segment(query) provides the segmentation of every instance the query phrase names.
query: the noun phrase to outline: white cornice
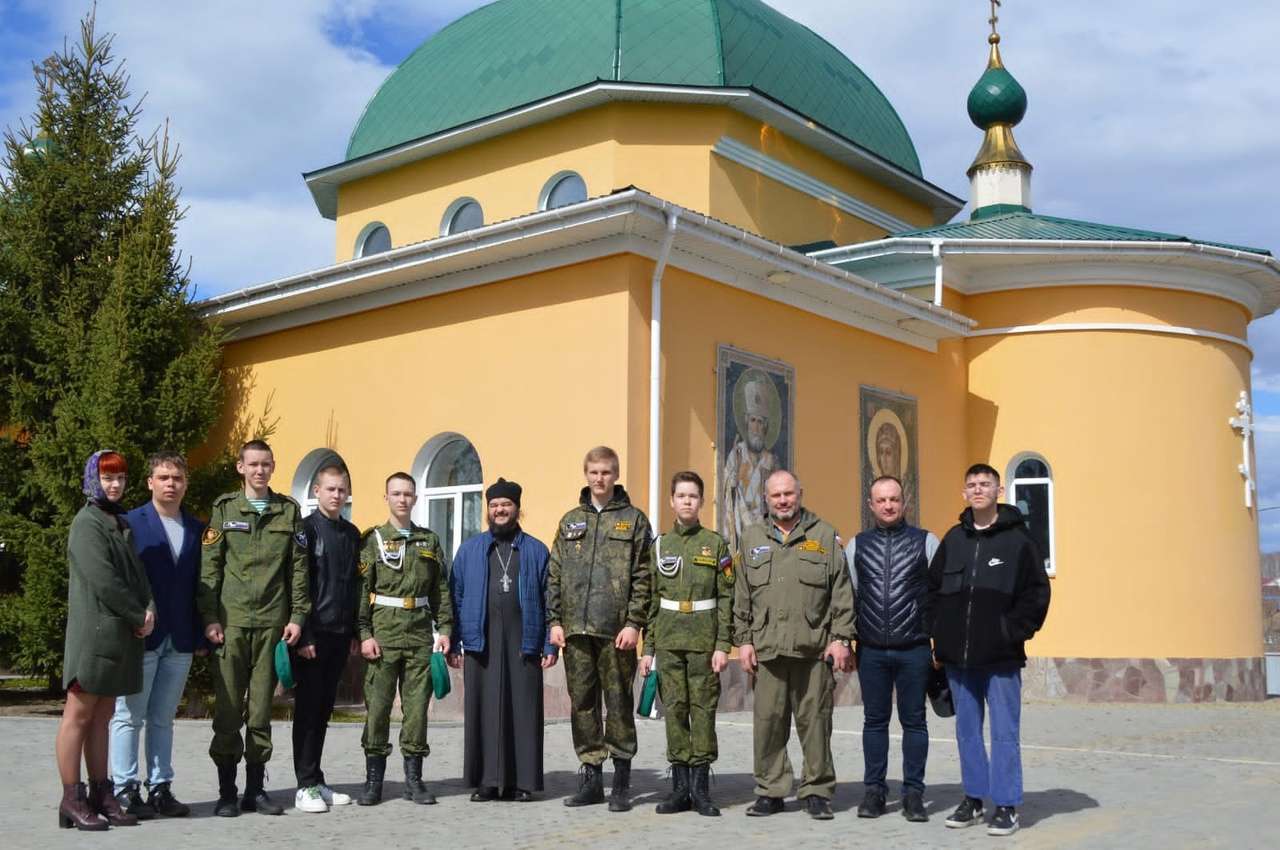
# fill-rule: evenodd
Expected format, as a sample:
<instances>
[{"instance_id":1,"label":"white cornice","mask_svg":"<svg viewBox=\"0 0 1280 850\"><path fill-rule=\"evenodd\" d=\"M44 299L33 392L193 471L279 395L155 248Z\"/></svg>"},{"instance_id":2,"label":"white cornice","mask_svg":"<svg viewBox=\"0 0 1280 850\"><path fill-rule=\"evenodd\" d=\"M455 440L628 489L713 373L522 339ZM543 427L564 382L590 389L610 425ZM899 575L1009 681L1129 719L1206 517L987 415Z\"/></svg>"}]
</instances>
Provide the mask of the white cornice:
<instances>
[{"instance_id":1,"label":"white cornice","mask_svg":"<svg viewBox=\"0 0 1280 850\"><path fill-rule=\"evenodd\" d=\"M965 202L918 176L820 126L812 120L751 89L652 85L601 81L439 133L302 175L322 216L333 220L337 214L337 188L345 183L580 111L612 102L655 102L696 103L729 107L772 126L832 158L931 208L937 223L949 220Z\"/></svg>"},{"instance_id":2,"label":"white cornice","mask_svg":"<svg viewBox=\"0 0 1280 850\"><path fill-rule=\"evenodd\" d=\"M722 136L712 149L714 153L796 190L840 209L889 232L899 232L912 229L913 225L838 189L782 162L766 155L728 136Z\"/></svg>"},{"instance_id":3,"label":"white cornice","mask_svg":"<svg viewBox=\"0 0 1280 850\"><path fill-rule=\"evenodd\" d=\"M1242 347L1252 356L1253 351L1247 340L1236 336L1213 331L1189 327L1154 324L1098 322L1080 322L1076 323L1055 323L988 328L969 331L969 338L980 337L1046 333L1075 332L1118 332L1159 334L1183 336L1226 342Z\"/></svg>"}]
</instances>

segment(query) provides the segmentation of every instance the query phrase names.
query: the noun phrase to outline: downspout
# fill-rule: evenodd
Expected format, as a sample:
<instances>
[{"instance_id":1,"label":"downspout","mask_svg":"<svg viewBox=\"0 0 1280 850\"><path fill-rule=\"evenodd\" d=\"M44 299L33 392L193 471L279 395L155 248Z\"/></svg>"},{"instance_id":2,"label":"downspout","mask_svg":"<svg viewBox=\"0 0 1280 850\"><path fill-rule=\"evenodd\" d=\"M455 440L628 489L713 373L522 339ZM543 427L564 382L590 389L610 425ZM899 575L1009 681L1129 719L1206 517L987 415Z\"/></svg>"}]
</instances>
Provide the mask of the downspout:
<instances>
[{"instance_id":1,"label":"downspout","mask_svg":"<svg viewBox=\"0 0 1280 850\"><path fill-rule=\"evenodd\" d=\"M678 210L672 209L666 213L666 231L655 266L651 282L649 437L648 515L656 535L658 528L661 458L660 454L661 438L661 331L662 309L662 280L676 232L679 215Z\"/></svg>"},{"instance_id":2,"label":"downspout","mask_svg":"<svg viewBox=\"0 0 1280 850\"><path fill-rule=\"evenodd\" d=\"M940 307L942 305L943 293L943 270L942 247L942 240L936 239L932 241L932 254L934 261L934 293L933 304Z\"/></svg>"}]
</instances>

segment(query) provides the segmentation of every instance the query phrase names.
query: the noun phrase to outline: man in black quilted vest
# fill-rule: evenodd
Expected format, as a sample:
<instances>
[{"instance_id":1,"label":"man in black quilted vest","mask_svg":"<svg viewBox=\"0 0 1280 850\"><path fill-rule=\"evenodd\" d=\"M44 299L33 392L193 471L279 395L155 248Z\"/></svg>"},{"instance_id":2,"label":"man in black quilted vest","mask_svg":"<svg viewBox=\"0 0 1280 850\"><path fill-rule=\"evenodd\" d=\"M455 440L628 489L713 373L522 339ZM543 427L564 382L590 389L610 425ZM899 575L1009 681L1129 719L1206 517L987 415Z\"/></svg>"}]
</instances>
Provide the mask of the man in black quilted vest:
<instances>
[{"instance_id":1,"label":"man in black quilted vest","mask_svg":"<svg viewBox=\"0 0 1280 850\"><path fill-rule=\"evenodd\" d=\"M898 714L903 733L902 815L910 822L928 821L923 799L928 742L925 703L932 658L928 628L928 565L940 543L935 535L905 522L903 484L893 476L881 476L872 483L868 501L875 518L875 526L858 534L845 549L855 588L858 627L856 659L864 707L863 744L865 793L857 811L858 817L875 818L886 812L886 780L893 693L897 692Z\"/></svg>"}]
</instances>

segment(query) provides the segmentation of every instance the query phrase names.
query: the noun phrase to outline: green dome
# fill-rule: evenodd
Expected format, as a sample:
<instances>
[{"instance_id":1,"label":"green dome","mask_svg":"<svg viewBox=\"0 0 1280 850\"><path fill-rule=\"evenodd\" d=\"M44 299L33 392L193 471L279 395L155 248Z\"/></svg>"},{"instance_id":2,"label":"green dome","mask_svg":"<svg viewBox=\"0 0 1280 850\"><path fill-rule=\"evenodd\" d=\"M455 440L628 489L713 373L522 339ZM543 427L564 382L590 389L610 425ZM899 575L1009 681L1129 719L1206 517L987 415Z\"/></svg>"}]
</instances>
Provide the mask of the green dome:
<instances>
[{"instance_id":1,"label":"green dome","mask_svg":"<svg viewBox=\"0 0 1280 850\"><path fill-rule=\"evenodd\" d=\"M821 37L758 0L497 0L447 25L404 60L373 96L350 137L348 161L601 81L698 87L751 88L918 177L920 163L910 136L889 101L859 68Z\"/></svg>"},{"instance_id":2,"label":"green dome","mask_svg":"<svg viewBox=\"0 0 1280 850\"><path fill-rule=\"evenodd\" d=\"M987 68L971 91L967 101L968 114L974 124L982 129L1001 123L1013 126L1021 121L1027 109L1027 94L1015 78L1002 66Z\"/></svg>"}]
</instances>

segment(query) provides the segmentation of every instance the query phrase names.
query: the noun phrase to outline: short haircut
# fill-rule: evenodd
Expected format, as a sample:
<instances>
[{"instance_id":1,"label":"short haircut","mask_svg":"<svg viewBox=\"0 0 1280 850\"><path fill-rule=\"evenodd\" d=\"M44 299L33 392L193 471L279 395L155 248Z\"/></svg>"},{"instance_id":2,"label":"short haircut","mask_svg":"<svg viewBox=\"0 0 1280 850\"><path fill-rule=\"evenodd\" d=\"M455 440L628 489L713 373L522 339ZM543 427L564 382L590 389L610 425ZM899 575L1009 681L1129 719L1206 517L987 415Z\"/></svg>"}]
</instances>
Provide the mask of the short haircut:
<instances>
[{"instance_id":1,"label":"short haircut","mask_svg":"<svg viewBox=\"0 0 1280 850\"><path fill-rule=\"evenodd\" d=\"M253 439L244 443L241 447L238 454L238 459L243 462L246 452L251 451L264 451L273 454L271 447L264 440L258 439Z\"/></svg>"},{"instance_id":2,"label":"short haircut","mask_svg":"<svg viewBox=\"0 0 1280 850\"><path fill-rule=\"evenodd\" d=\"M790 470L783 468L778 468L771 473L765 480L765 488L767 493L767 489L768 482L777 476L784 474L792 477L796 484L796 488L798 491L803 489L800 479Z\"/></svg>"},{"instance_id":3,"label":"short haircut","mask_svg":"<svg viewBox=\"0 0 1280 850\"><path fill-rule=\"evenodd\" d=\"M392 481L397 480L402 480L412 485L416 492L416 482L414 478L408 474L402 471L398 471L388 476L384 484L384 494L389 487Z\"/></svg>"},{"instance_id":4,"label":"short haircut","mask_svg":"<svg viewBox=\"0 0 1280 850\"><path fill-rule=\"evenodd\" d=\"M971 477L978 475L990 475L998 485L1001 479L999 472L993 467L984 463L975 463L967 469L964 477L966 481Z\"/></svg>"},{"instance_id":5,"label":"short haircut","mask_svg":"<svg viewBox=\"0 0 1280 850\"><path fill-rule=\"evenodd\" d=\"M128 470L127 460L119 453L112 451L104 451L98 458L98 471L99 475L108 475L125 474Z\"/></svg>"},{"instance_id":6,"label":"short haircut","mask_svg":"<svg viewBox=\"0 0 1280 850\"><path fill-rule=\"evenodd\" d=\"M589 450L584 457L583 466L584 472L589 464L594 463L599 463L607 461L611 463L615 473L620 472L620 462L619 457L615 450L607 446L601 445Z\"/></svg>"},{"instance_id":7,"label":"short haircut","mask_svg":"<svg viewBox=\"0 0 1280 850\"><path fill-rule=\"evenodd\" d=\"M186 460L182 454L178 452L170 450L161 450L150 455L147 461L147 466L150 474L154 474L157 467L164 465L170 465L180 470L185 476L188 472L188 466Z\"/></svg>"},{"instance_id":8,"label":"short haircut","mask_svg":"<svg viewBox=\"0 0 1280 850\"><path fill-rule=\"evenodd\" d=\"M705 488L703 480L696 472L689 470L683 470L674 474L671 480L671 495L674 496L678 484L683 483L691 483L697 486L699 497L703 497Z\"/></svg>"},{"instance_id":9,"label":"short haircut","mask_svg":"<svg viewBox=\"0 0 1280 850\"><path fill-rule=\"evenodd\" d=\"M890 475L881 475L872 481L868 491L868 497L870 497L870 493L874 490L875 486L884 482L892 482L898 485L900 493L905 497L905 489L902 482L898 477Z\"/></svg>"},{"instance_id":10,"label":"short haircut","mask_svg":"<svg viewBox=\"0 0 1280 850\"><path fill-rule=\"evenodd\" d=\"M346 467L337 461L328 463L319 469L313 477L312 482L314 484L318 483L321 477L325 475L334 475L346 478L349 485L350 481L350 474Z\"/></svg>"}]
</instances>

